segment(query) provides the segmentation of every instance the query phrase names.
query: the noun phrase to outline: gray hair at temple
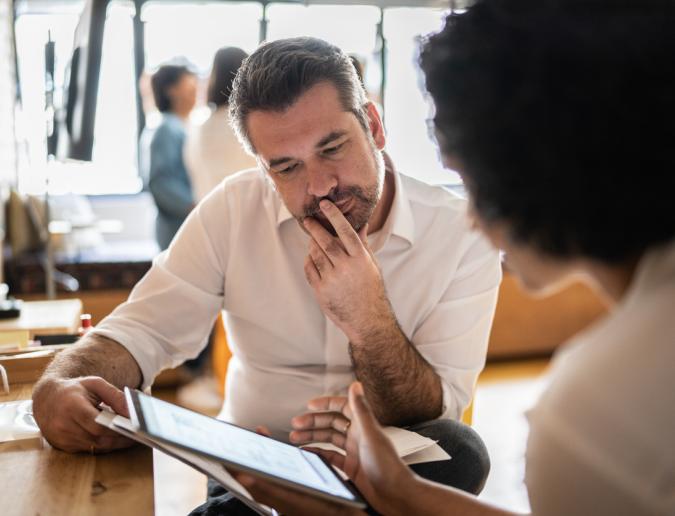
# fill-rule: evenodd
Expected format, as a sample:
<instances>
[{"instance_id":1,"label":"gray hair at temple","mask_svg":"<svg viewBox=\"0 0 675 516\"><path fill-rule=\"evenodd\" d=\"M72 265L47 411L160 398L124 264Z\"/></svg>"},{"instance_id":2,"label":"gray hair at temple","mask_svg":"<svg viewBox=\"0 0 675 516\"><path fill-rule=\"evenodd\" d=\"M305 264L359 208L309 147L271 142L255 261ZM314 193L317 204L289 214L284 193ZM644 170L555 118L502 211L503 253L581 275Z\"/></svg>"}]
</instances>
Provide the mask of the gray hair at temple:
<instances>
[{"instance_id":1,"label":"gray hair at temple","mask_svg":"<svg viewBox=\"0 0 675 516\"><path fill-rule=\"evenodd\" d=\"M349 56L336 46L317 38L299 37L264 43L244 61L235 78L230 99L229 114L231 124L241 142L250 153L256 153L247 131L247 116L253 111L272 111L281 112L289 108L306 92L314 86L322 82L331 82L336 88L342 105L345 111L353 113L365 131L369 130L366 106L368 102L364 88L357 75Z\"/></svg>"}]
</instances>

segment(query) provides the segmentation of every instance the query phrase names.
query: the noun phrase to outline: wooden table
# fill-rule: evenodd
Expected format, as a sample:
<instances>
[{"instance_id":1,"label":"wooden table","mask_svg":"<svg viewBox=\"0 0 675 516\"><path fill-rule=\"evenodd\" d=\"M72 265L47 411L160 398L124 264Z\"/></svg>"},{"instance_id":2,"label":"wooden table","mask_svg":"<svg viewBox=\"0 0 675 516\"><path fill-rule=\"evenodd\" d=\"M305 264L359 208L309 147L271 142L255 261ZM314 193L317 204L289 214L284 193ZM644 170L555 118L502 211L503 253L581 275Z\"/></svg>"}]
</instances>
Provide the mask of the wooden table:
<instances>
[{"instance_id":1,"label":"wooden table","mask_svg":"<svg viewBox=\"0 0 675 516\"><path fill-rule=\"evenodd\" d=\"M70 454L54 449L43 438L40 444L31 444L22 449L0 451L0 514L4 516L45 515L120 515L125 516L152 515L154 511L152 449L137 446L130 449L102 455ZM32 384L14 384L9 395L0 393L0 402L27 399L31 398Z\"/></svg>"}]
</instances>

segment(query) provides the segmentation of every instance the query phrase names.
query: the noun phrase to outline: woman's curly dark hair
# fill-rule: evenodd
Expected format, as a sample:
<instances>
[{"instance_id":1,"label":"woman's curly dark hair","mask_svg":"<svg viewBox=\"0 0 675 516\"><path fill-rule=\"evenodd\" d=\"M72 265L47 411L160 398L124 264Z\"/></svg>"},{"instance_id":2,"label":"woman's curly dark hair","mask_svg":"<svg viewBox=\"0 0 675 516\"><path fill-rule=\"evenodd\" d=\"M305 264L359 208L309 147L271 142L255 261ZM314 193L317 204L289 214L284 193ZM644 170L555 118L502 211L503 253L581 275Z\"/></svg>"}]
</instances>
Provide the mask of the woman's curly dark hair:
<instances>
[{"instance_id":1,"label":"woman's curly dark hair","mask_svg":"<svg viewBox=\"0 0 675 516\"><path fill-rule=\"evenodd\" d=\"M512 241L526 244L557 257L582 256L612 263L637 257L648 248L675 238L675 8L672 1L626 0L611 2L596 0L480 0L465 13L448 15L444 29L425 40L420 58L428 90L435 103L434 126L442 154L457 159L478 214L487 221L502 221L510 228Z\"/></svg>"}]
</instances>

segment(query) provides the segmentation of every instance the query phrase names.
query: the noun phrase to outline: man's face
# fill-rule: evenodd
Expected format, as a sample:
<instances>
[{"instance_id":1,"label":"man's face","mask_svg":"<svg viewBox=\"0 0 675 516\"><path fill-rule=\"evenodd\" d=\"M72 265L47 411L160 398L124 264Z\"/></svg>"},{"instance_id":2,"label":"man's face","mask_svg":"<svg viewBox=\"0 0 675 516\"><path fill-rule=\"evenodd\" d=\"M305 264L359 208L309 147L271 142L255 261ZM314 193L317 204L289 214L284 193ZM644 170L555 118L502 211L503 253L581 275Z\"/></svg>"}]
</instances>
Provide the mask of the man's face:
<instances>
[{"instance_id":1,"label":"man's face","mask_svg":"<svg viewBox=\"0 0 675 516\"><path fill-rule=\"evenodd\" d=\"M247 118L248 133L262 167L268 174L291 214L301 223L304 218L313 217L334 234L333 228L319 209L319 200L326 198L333 202L357 231L367 223L380 200L384 177L384 167L380 151L384 146L384 137L381 122L373 105L369 107L369 135L365 132L353 113L344 111L335 88L331 83L321 82L310 89L284 112L266 111L254 111Z\"/></svg>"}]
</instances>

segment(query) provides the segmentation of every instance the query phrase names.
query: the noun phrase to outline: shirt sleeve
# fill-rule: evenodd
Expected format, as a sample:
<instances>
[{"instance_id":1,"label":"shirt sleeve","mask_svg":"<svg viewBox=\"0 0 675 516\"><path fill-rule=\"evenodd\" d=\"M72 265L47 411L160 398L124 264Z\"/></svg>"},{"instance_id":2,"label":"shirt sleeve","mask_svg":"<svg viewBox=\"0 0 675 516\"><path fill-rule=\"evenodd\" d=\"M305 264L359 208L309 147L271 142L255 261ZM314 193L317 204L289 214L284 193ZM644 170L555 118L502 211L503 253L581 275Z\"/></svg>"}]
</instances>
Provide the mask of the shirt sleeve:
<instances>
[{"instance_id":1,"label":"shirt sleeve","mask_svg":"<svg viewBox=\"0 0 675 516\"><path fill-rule=\"evenodd\" d=\"M172 130L166 126L160 126L153 139L150 148L150 166L148 187L159 209L165 213L180 217L187 216L193 204L193 196L188 175L183 158L183 147L185 139L185 135Z\"/></svg>"},{"instance_id":2,"label":"shirt sleeve","mask_svg":"<svg viewBox=\"0 0 675 516\"><path fill-rule=\"evenodd\" d=\"M219 190L192 212L168 249L156 257L150 270L133 289L128 300L119 306L95 328L93 332L117 341L129 351L138 363L143 375L143 388L150 386L156 375L163 369L176 366L188 359L196 357L206 344L208 336L223 305L224 286L228 244L229 226L224 200L224 190Z\"/></svg>"},{"instance_id":3,"label":"shirt sleeve","mask_svg":"<svg viewBox=\"0 0 675 516\"><path fill-rule=\"evenodd\" d=\"M438 303L417 329L411 339L420 353L434 368L441 380L443 392L443 406L441 418L459 419L472 399L477 379L485 364L488 342L496 305L501 275L501 266L498 252L482 237L475 232L469 232L462 243L465 249L453 278Z\"/></svg>"}]
</instances>

